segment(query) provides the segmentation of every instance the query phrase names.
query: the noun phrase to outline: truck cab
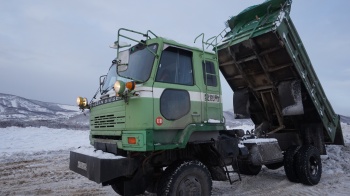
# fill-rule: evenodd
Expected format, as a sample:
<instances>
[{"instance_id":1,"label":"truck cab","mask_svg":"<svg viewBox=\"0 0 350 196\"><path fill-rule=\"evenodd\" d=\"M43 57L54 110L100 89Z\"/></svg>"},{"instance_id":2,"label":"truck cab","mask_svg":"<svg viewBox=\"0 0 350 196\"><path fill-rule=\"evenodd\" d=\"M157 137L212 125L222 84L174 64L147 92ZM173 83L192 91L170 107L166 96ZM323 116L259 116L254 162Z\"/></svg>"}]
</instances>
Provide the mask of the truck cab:
<instances>
[{"instance_id":1,"label":"truck cab","mask_svg":"<svg viewBox=\"0 0 350 196\"><path fill-rule=\"evenodd\" d=\"M205 124L211 123L215 125L216 129L224 129L223 122L220 79L216 57L215 53L204 52L199 49L182 45L174 41L159 37L155 37L144 41L119 52L118 57L113 61L108 73L101 83L101 88L98 98L90 102L89 106L90 112L91 131L90 138L91 144L97 149L118 154L117 150L146 151L150 151L174 148L183 148L189 140L210 140L214 134L200 134L206 132ZM194 125L199 131L196 135L192 135Z\"/></svg>"},{"instance_id":2,"label":"truck cab","mask_svg":"<svg viewBox=\"0 0 350 196\"><path fill-rule=\"evenodd\" d=\"M161 195L168 190L173 188L168 178L176 172L179 167L184 167L187 172L195 168L199 168L201 180L208 184L202 189L197 177L190 176L185 178L194 183L194 188L183 186L173 192L186 192L192 190L203 191L202 195L208 195L211 190L211 179L227 180L223 168L223 159L216 148L218 147L231 157L238 155L238 139L234 137L225 138L225 146L217 142L221 139L220 132L225 130L221 97L221 87L217 57L215 53L184 45L172 40L159 37L150 31L145 34L126 29L119 29L117 41L111 47L117 49L117 56L112 62L107 75L100 77L100 87L93 99L89 103L86 98L78 97L77 102L80 108L90 110L90 143L94 147L93 152L87 154L84 150L71 151L70 158L70 169L102 185L111 185L116 192L122 195L133 195L143 193L146 189L151 192L156 192ZM96 150L111 154L112 158L105 159L96 155ZM128 35L141 35L146 39L138 41ZM132 45L122 43L121 39L136 42ZM179 179L178 183L185 183L184 179ZM139 184L137 189L134 184Z\"/></svg>"}]
</instances>

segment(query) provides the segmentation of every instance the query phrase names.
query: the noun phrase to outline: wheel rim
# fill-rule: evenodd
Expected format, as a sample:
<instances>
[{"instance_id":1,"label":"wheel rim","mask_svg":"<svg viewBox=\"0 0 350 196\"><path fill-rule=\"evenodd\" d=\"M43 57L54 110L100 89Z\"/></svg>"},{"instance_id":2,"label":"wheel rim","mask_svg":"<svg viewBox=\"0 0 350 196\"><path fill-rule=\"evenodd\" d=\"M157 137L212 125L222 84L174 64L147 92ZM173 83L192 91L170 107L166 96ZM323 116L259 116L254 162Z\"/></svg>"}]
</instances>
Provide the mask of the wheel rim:
<instances>
[{"instance_id":1,"label":"wheel rim","mask_svg":"<svg viewBox=\"0 0 350 196\"><path fill-rule=\"evenodd\" d=\"M318 174L319 166L319 161L314 157L310 157L309 162L309 171L311 175L316 176Z\"/></svg>"},{"instance_id":2,"label":"wheel rim","mask_svg":"<svg viewBox=\"0 0 350 196\"><path fill-rule=\"evenodd\" d=\"M191 175L187 175L189 176L184 177L179 184L177 191L176 190L177 194L176 195L182 196L187 195L194 196L201 195L201 185L199 179L195 176Z\"/></svg>"}]
</instances>

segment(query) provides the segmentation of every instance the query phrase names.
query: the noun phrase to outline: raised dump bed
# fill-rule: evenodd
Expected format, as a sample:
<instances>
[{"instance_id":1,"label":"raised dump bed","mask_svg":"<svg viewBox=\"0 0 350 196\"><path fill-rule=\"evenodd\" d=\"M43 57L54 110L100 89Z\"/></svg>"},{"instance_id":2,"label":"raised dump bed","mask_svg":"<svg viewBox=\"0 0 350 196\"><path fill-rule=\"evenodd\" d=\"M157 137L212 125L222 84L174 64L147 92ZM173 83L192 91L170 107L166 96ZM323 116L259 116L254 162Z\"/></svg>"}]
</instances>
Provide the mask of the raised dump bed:
<instances>
[{"instance_id":1,"label":"raised dump bed","mask_svg":"<svg viewBox=\"0 0 350 196\"><path fill-rule=\"evenodd\" d=\"M258 5L247 8L239 14L226 21L229 29L222 42L217 47L220 70L234 92L234 111L237 118L251 118L256 126L256 134L260 136L275 137L279 140L280 145L283 151L291 145L312 144L319 148L321 153L325 153L324 144L344 144L339 117L334 111L326 96L318 79L302 42L289 15L291 8L291 0L270 0Z\"/></svg>"}]
</instances>

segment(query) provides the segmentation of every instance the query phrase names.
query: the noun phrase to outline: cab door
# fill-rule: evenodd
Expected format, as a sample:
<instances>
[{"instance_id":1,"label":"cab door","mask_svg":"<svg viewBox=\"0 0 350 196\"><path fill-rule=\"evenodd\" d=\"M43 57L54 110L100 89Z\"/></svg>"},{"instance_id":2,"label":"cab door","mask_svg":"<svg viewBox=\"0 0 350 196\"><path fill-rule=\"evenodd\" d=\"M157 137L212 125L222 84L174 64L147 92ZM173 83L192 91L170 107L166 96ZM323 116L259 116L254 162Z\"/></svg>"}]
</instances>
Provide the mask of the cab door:
<instances>
[{"instance_id":1,"label":"cab door","mask_svg":"<svg viewBox=\"0 0 350 196\"><path fill-rule=\"evenodd\" d=\"M203 79L204 85L204 90L203 88L204 94L203 107L204 121L210 122L214 123L223 122L222 106L221 97L221 92L220 79L218 69L217 61L216 61L212 59L204 59L202 62Z\"/></svg>"},{"instance_id":2,"label":"cab door","mask_svg":"<svg viewBox=\"0 0 350 196\"><path fill-rule=\"evenodd\" d=\"M157 132L155 140L162 140L162 143L167 142L171 142L169 138L174 138L178 130L182 130L188 125L192 123L199 123L202 121L201 110L202 109L201 102L201 93L195 82L193 70L193 55L191 51L176 47L175 46L165 45L160 58L160 62L158 66L154 81L153 89L154 107L154 115L155 119L154 126L154 130ZM159 138L162 134L167 135L161 139Z\"/></svg>"}]
</instances>

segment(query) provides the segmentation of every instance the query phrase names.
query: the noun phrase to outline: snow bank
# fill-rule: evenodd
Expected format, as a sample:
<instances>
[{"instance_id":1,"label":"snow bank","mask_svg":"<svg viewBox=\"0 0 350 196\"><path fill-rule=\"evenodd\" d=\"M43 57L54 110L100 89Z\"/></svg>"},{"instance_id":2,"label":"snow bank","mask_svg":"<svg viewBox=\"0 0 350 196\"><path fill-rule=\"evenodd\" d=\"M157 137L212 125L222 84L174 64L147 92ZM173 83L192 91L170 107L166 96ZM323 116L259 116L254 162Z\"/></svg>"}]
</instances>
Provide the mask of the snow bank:
<instances>
[{"instance_id":1,"label":"snow bank","mask_svg":"<svg viewBox=\"0 0 350 196\"><path fill-rule=\"evenodd\" d=\"M43 127L38 128L32 127L23 128L15 127L10 127L6 128L0 128L0 156L6 155L10 155L14 153L33 153L45 151L67 150L76 148L80 146L90 146L89 141L89 131L82 131L63 129L55 129Z\"/></svg>"},{"instance_id":2,"label":"snow bank","mask_svg":"<svg viewBox=\"0 0 350 196\"><path fill-rule=\"evenodd\" d=\"M326 174L336 175L337 174L349 174L350 172L350 146L349 148L350 142L350 126L346 124L343 123L341 124L344 138L345 146L335 145L328 145L326 148L328 157L324 160L322 161L323 167L323 172Z\"/></svg>"}]
</instances>

